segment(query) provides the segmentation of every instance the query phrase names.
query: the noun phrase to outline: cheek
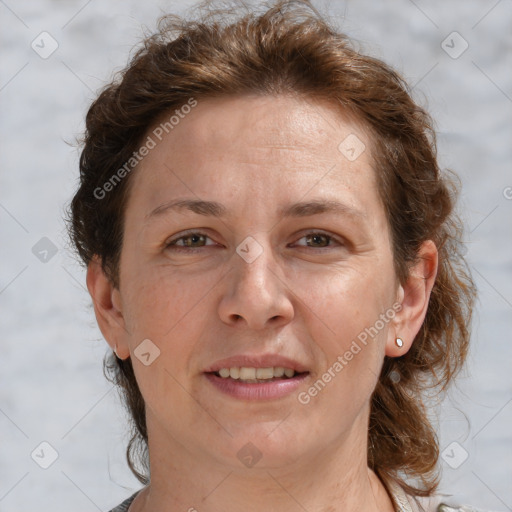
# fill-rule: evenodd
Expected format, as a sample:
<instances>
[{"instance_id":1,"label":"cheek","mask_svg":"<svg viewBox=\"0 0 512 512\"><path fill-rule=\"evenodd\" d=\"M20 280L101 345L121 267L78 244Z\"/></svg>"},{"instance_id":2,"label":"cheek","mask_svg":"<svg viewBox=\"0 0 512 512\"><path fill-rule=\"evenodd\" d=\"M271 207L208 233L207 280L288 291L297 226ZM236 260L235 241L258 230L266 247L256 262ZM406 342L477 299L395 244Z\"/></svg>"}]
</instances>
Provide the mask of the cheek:
<instances>
[{"instance_id":1,"label":"cheek","mask_svg":"<svg viewBox=\"0 0 512 512\"><path fill-rule=\"evenodd\" d=\"M379 278L378 272L373 271L367 267L364 272L354 269L344 269L332 274L321 280L312 280L307 284L308 292L306 302L310 307L322 329L322 333L327 335L331 348L339 350L344 348L364 330L374 325L386 308L391 306L389 302L391 295L391 283L387 283L384 278Z\"/></svg>"},{"instance_id":2,"label":"cheek","mask_svg":"<svg viewBox=\"0 0 512 512\"><path fill-rule=\"evenodd\" d=\"M312 406L332 411L329 420L334 428L338 425L345 425L347 418L353 418L358 415L367 402L376 385L384 357L384 342L388 324L378 325L381 329L373 330L376 323L385 309L381 295L370 287L372 280L369 275L365 280L360 275L346 276L342 278L332 279L322 287L312 287L308 302L316 314L309 317L309 331L322 354L319 372L314 377L312 385L306 392L311 399Z\"/></svg>"},{"instance_id":3,"label":"cheek","mask_svg":"<svg viewBox=\"0 0 512 512\"><path fill-rule=\"evenodd\" d=\"M148 266L147 270L141 269L126 291L127 300L126 304L127 320L130 325L132 333L162 340L174 329L180 329L180 322L186 322L187 326L194 325L196 321L204 317L204 307L208 300L202 300L217 281L213 276L203 274L200 278L195 279L189 276L184 275L179 271L174 271L164 268L156 270Z\"/></svg>"},{"instance_id":4,"label":"cheek","mask_svg":"<svg viewBox=\"0 0 512 512\"><path fill-rule=\"evenodd\" d=\"M321 369L315 377L315 389L311 390L313 394L317 393L319 406L323 403L324 407L341 406L339 410L341 415L347 413L356 414L367 400L375 388L384 358L386 333L392 316L382 316L391 306L392 283L381 277L382 272L375 266L365 266L365 272L345 269L325 280L310 283L307 303L315 314L310 316L310 324L308 329L323 355ZM344 419L336 415L336 422Z\"/></svg>"},{"instance_id":5,"label":"cheek","mask_svg":"<svg viewBox=\"0 0 512 512\"><path fill-rule=\"evenodd\" d=\"M204 336L204 320L212 316L207 312L208 302L204 296L213 285L205 276L200 283L191 278L185 278L168 270L159 272L149 269L145 272L140 271L126 292L128 299L127 315L129 320L129 335L134 372L141 392L148 407L153 408L157 416L168 409L163 404L172 404L171 410L187 410L195 405L182 385L187 381L190 368L189 363L193 358L197 340ZM147 366L137 359L138 348L142 340L150 339L157 348L158 356Z\"/></svg>"}]
</instances>

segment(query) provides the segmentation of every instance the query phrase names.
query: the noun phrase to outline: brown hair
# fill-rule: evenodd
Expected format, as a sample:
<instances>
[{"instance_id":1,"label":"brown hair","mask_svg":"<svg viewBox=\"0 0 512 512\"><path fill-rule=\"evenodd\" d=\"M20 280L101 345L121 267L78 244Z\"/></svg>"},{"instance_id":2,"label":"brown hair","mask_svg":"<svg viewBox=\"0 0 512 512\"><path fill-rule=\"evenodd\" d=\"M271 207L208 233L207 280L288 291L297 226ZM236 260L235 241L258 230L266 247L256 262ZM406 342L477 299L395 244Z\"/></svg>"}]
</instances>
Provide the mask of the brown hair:
<instances>
[{"instance_id":1,"label":"brown hair","mask_svg":"<svg viewBox=\"0 0 512 512\"><path fill-rule=\"evenodd\" d=\"M434 127L428 114L412 100L410 89L403 79L380 60L359 53L351 40L332 26L305 0L281 0L262 13L248 11L227 23L226 16L238 13L235 9L211 9L196 20L167 15L160 20L158 32L146 38L122 73L103 89L88 111L80 163L80 186L71 203L68 218L70 235L81 259L87 265L96 254L111 282L119 288L119 261L123 237L123 215L131 180L128 174L99 199L97 191L132 157L157 119L193 99L251 93L266 95L294 94L305 99L328 99L334 107L358 119L372 135L372 154L381 196L391 230L396 276L403 283L423 241L433 239L439 251L439 267L425 320L410 350L400 358L385 358L378 384L371 398L368 446L368 465L383 478L392 478L413 495L431 495L438 486L438 441L427 412L426 386L443 392L465 362L475 290L462 250L462 224L454 212L456 189L452 180L437 168ZM144 401L137 385L130 359L121 360L110 354L104 361L105 376L120 387L133 420L133 433L127 451L128 464L141 483L149 482L149 472Z\"/></svg>"}]
</instances>

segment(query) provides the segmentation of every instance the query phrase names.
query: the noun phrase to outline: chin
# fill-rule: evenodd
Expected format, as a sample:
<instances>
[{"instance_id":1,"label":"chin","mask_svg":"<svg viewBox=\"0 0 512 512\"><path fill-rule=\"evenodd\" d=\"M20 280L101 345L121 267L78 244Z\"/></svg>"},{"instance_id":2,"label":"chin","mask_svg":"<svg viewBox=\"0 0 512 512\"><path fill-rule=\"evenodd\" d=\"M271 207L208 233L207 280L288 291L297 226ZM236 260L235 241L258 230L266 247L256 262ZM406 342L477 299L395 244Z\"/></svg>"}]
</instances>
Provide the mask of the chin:
<instances>
[{"instance_id":1,"label":"chin","mask_svg":"<svg viewBox=\"0 0 512 512\"><path fill-rule=\"evenodd\" d=\"M285 431L280 431L274 424L273 428L254 428L236 433L230 430L233 436L224 447L220 456L227 464L238 469L244 468L253 469L275 469L293 465L304 456L304 443L300 442L295 436L291 436Z\"/></svg>"}]
</instances>

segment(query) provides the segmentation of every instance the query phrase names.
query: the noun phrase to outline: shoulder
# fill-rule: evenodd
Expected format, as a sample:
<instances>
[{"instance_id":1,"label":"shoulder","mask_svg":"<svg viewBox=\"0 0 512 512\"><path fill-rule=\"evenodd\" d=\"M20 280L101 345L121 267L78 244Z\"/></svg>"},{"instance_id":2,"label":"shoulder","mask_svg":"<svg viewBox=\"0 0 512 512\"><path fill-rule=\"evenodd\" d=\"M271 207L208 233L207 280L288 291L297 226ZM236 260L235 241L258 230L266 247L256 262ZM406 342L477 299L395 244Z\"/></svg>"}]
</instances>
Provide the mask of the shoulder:
<instances>
[{"instance_id":1,"label":"shoulder","mask_svg":"<svg viewBox=\"0 0 512 512\"><path fill-rule=\"evenodd\" d=\"M414 512L491 512L490 510L478 508L464 504L456 503L447 495L438 494L428 498L424 498L416 497L417 498L408 497L410 501L416 505L416 508L412 507Z\"/></svg>"},{"instance_id":2,"label":"shoulder","mask_svg":"<svg viewBox=\"0 0 512 512\"><path fill-rule=\"evenodd\" d=\"M401 487L393 486L393 498L395 502L397 512L492 512L487 510L477 508L467 505L459 505L451 503L449 495L436 495L428 498L418 497L413 497L405 493ZM117 506L108 512L127 512L132 502L140 491L140 489Z\"/></svg>"},{"instance_id":3,"label":"shoulder","mask_svg":"<svg viewBox=\"0 0 512 512\"><path fill-rule=\"evenodd\" d=\"M129 507L134 500L137 495L140 491L140 490L132 494L132 495L117 506L109 511L110 512L127 512L129 508Z\"/></svg>"},{"instance_id":4,"label":"shoulder","mask_svg":"<svg viewBox=\"0 0 512 512\"><path fill-rule=\"evenodd\" d=\"M463 505L453 502L450 495L443 494L439 494L429 497L414 497L406 493L402 487L392 481L388 483L390 488L397 512L491 512L491 511L480 509L467 505Z\"/></svg>"}]
</instances>

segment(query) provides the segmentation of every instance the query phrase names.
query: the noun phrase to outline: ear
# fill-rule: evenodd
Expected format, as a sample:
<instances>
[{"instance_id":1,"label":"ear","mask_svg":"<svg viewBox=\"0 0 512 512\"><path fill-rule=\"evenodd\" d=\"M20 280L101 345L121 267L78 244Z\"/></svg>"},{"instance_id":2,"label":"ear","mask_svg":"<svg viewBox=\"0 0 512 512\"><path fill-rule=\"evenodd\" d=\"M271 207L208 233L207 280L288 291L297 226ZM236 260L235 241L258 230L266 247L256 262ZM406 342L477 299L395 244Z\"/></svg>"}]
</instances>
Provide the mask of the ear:
<instances>
[{"instance_id":1,"label":"ear","mask_svg":"<svg viewBox=\"0 0 512 512\"><path fill-rule=\"evenodd\" d=\"M130 355L127 339L128 330L126 329L125 320L122 313L121 304L121 296L119 290L114 286L101 267L101 260L95 255L88 265L87 272L86 283L93 302L96 319L99 327L105 339L112 349L120 359L127 359Z\"/></svg>"},{"instance_id":2,"label":"ear","mask_svg":"<svg viewBox=\"0 0 512 512\"><path fill-rule=\"evenodd\" d=\"M438 252L433 240L427 240L421 245L418 256L418 262L411 268L407 282L399 286L398 293L398 300L403 307L395 316L393 320L394 329L390 329L386 345L385 354L390 357L399 357L405 354L410 348L425 319L432 289L437 275L438 263ZM395 339L400 337L403 341L403 347L397 347Z\"/></svg>"}]
</instances>

